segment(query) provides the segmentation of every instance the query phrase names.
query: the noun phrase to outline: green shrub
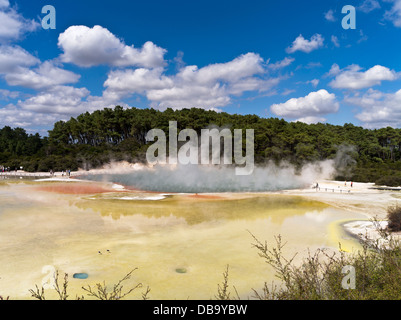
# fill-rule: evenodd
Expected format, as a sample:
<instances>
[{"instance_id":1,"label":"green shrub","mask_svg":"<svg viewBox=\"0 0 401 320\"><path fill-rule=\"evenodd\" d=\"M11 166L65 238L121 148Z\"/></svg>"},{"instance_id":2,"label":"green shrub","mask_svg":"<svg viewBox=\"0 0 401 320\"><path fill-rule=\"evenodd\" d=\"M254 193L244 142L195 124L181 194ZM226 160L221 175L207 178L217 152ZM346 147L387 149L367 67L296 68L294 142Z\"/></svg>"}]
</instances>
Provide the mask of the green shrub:
<instances>
[{"instance_id":1,"label":"green shrub","mask_svg":"<svg viewBox=\"0 0 401 320\"><path fill-rule=\"evenodd\" d=\"M394 206L390 206L387 210L387 217L389 221L388 222L388 227L390 231L400 231L401 229L401 207L398 206L398 204Z\"/></svg>"},{"instance_id":2,"label":"green shrub","mask_svg":"<svg viewBox=\"0 0 401 320\"><path fill-rule=\"evenodd\" d=\"M388 175L390 176L385 176L378 179L375 182L376 185L383 185L392 187L396 187L401 186L401 178L400 176L392 175Z\"/></svg>"}]
</instances>

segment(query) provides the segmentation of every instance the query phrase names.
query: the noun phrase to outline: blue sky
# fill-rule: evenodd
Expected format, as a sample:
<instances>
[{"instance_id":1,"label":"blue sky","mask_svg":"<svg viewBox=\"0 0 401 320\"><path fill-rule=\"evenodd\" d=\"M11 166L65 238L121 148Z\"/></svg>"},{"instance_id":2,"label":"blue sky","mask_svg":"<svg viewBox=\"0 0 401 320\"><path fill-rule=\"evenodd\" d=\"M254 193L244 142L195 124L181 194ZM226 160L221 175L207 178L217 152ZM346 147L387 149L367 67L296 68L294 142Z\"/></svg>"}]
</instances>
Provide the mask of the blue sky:
<instances>
[{"instance_id":1,"label":"blue sky","mask_svg":"<svg viewBox=\"0 0 401 320\"><path fill-rule=\"evenodd\" d=\"M86 111L90 112L119 104L125 107L152 107L157 109L195 107L242 114L256 114L260 116L284 118L288 121L319 122L338 124L350 123L368 128L401 127L401 0L252 1L128 1L0 0L0 126L23 127L29 132L38 132L43 135L59 120L66 120ZM41 12L44 5L52 5L56 11L56 29L42 29L41 20L46 16ZM343 29L341 21L347 15L340 12L346 4L356 8L356 29Z\"/></svg>"}]
</instances>

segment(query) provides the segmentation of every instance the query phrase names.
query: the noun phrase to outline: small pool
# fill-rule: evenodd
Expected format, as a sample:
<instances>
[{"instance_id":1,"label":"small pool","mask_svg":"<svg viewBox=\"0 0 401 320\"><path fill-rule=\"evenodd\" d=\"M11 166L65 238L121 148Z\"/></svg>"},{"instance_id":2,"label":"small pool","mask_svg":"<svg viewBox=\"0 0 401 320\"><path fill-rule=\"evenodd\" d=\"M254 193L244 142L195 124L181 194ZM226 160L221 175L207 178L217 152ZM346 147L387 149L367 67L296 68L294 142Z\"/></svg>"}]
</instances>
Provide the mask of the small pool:
<instances>
[{"instance_id":1,"label":"small pool","mask_svg":"<svg viewBox=\"0 0 401 320\"><path fill-rule=\"evenodd\" d=\"M88 278L88 274L86 273L74 273L73 276L73 278L80 279L86 279Z\"/></svg>"}]
</instances>

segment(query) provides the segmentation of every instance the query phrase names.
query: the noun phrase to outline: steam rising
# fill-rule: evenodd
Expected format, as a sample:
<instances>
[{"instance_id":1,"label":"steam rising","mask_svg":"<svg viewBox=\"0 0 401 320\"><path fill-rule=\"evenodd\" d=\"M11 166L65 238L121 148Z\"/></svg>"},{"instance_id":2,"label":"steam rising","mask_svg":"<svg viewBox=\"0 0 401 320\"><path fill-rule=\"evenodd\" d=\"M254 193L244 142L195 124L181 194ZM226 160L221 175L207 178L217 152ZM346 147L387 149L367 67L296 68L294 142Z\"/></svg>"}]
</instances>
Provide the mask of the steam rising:
<instances>
[{"instance_id":1,"label":"steam rising","mask_svg":"<svg viewBox=\"0 0 401 320\"><path fill-rule=\"evenodd\" d=\"M123 162L109 164L102 169L92 170L85 177L91 180L117 183L148 191L187 193L216 192L250 192L273 191L310 187L319 180L332 179L337 175L348 174L356 162L354 158L357 156L355 146L338 146L336 156L332 159L310 163L297 170L293 165L283 162L279 166L270 161L267 165L255 166L253 174L244 176L235 175L235 166L199 165L161 165L149 166L138 164L131 164Z\"/></svg>"},{"instance_id":2,"label":"steam rising","mask_svg":"<svg viewBox=\"0 0 401 320\"><path fill-rule=\"evenodd\" d=\"M322 162L312 163L305 166L298 173L293 166L284 164L278 166L272 163L264 166L257 166L251 175L243 176L239 176L235 174L235 168L226 166L180 165L158 165L153 167L143 166L138 164L134 165L122 164L111 164L106 168L94 171L85 177L92 180L114 182L148 191L171 192L197 193L204 192L233 192L272 191L308 187L320 179L328 179L332 177L335 172L334 165L334 160L327 160Z\"/></svg>"},{"instance_id":3,"label":"steam rising","mask_svg":"<svg viewBox=\"0 0 401 320\"><path fill-rule=\"evenodd\" d=\"M357 149L355 146L349 145L342 145L338 147L338 149L336 155L334 159L334 165L337 175L344 177L350 176L351 174L352 169L354 168L356 164L356 160L354 159L358 156L357 153Z\"/></svg>"}]
</instances>

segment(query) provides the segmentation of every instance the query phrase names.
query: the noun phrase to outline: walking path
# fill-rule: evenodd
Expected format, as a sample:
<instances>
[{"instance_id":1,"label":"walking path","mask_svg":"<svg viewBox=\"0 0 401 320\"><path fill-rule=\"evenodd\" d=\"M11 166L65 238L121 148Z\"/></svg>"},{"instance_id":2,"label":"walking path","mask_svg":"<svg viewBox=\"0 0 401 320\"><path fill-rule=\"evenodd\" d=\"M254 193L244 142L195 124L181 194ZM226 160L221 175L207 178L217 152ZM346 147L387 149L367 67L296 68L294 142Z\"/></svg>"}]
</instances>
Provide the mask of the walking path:
<instances>
[{"instance_id":1,"label":"walking path","mask_svg":"<svg viewBox=\"0 0 401 320\"><path fill-rule=\"evenodd\" d=\"M52 174L49 172L28 172L21 170L16 170L18 171L0 172L0 179L13 178L21 178L19 179L26 178L30 178L34 179L41 178L53 178L51 177L63 178L68 179L69 177L67 173L65 172L56 172ZM74 176L75 172L71 172L70 176Z\"/></svg>"}]
</instances>

